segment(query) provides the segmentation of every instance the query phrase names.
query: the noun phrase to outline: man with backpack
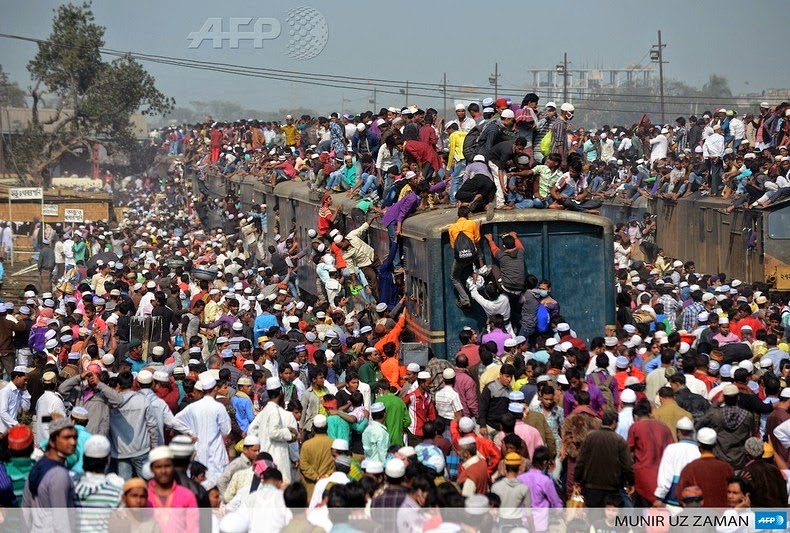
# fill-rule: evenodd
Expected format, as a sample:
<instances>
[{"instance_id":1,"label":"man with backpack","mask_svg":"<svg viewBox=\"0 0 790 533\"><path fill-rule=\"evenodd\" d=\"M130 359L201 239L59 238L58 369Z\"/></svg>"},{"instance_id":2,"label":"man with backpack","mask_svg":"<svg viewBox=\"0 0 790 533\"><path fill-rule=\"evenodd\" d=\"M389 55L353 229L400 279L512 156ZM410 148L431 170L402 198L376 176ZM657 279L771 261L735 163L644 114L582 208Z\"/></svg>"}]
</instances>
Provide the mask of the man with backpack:
<instances>
[{"instance_id":1,"label":"man with backpack","mask_svg":"<svg viewBox=\"0 0 790 533\"><path fill-rule=\"evenodd\" d=\"M609 360L608 355L602 352L604 341L600 336L592 340L591 348L592 348L591 354L600 351L595 357L596 369L586 377L587 383L594 385L600 389L606 403L606 407L612 409L616 409L619 404L619 389L618 382L612 374L608 372Z\"/></svg>"},{"instance_id":2,"label":"man with backpack","mask_svg":"<svg viewBox=\"0 0 790 533\"><path fill-rule=\"evenodd\" d=\"M466 206L460 206L457 211L458 217L457 221L448 228L451 247L453 248L454 256L451 273L451 280L458 296L456 303L460 309L471 309L470 297L465 288L465 281L473 272L474 266L482 267L482 258L479 253L478 246L480 239L480 231L477 222L469 220L470 209Z\"/></svg>"}]
</instances>

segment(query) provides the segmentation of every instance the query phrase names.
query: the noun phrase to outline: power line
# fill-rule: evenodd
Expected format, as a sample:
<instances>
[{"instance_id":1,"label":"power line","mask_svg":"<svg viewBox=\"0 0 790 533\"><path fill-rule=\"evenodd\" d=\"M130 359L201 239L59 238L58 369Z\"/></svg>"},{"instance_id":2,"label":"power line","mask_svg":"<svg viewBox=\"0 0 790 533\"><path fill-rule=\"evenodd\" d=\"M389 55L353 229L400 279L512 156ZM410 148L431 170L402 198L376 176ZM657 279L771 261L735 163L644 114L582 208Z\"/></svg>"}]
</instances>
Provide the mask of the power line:
<instances>
[{"instance_id":1,"label":"power line","mask_svg":"<svg viewBox=\"0 0 790 533\"><path fill-rule=\"evenodd\" d=\"M372 82L383 87L377 91L383 94L400 96L404 85L403 81L380 78L363 78L351 76L331 74L322 74L231 64L219 64L212 62L106 48L100 48L100 52L109 56L118 57L130 56L140 61L205 71L216 72L249 77L306 84L316 86L359 91L370 91ZM466 99L473 95L484 95L489 93L491 87L459 84L445 84L414 82L409 80L409 95L421 98L440 99L446 96L451 98ZM569 88L569 94L578 102L599 102L601 97L615 97L617 103L652 104L644 101L657 98L657 95L644 95L632 93L616 93L600 92L578 88ZM672 96L668 95L664 98L676 100L667 103L678 106L717 102L725 100L742 101L743 98L734 97L684 96ZM0 34L0 37L39 44L52 42L48 40L9 34ZM630 113L645 112L643 108L635 111L584 106L588 110ZM529 90L524 88L497 88L503 92L519 93ZM535 92L549 92L555 88L545 87L537 87ZM74 49L82 48L75 44Z\"/></svg>"}]
</instances>

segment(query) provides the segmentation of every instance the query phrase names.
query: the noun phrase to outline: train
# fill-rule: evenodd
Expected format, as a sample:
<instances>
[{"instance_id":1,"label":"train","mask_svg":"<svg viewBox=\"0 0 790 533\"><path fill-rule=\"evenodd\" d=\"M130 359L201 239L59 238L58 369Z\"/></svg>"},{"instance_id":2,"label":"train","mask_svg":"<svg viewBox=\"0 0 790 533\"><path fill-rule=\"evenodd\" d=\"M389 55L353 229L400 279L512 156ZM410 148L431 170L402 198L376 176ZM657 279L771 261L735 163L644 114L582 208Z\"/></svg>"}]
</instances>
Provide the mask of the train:
<instances>
[{"instance_id":1,"label":"train","mask_svg":"<svg viewBox=\"0 0 790 533\"><path fill-rule=\"evenodd\" d=\"M615 324L614 225L608 218L589 214L555 210L515 210L498 212L488 221L483 214L474 216L481 224L481 234L491 233L495 239L514 230L524 246L527 272L552 282L552 295L560 303L562 315L572 327L578 337L587 341L602 334L607 325ZM452 359L461 345L458 334L466 325L481 331L487 318L481 308L475 305L469 310L459 309L455 304L456 296L450 280L453 251L449 243L447 228L457 220L456 209L441 205L434 209L418 213L408 218L402 226L406 293L411 295L407 325L416 342L429 343L436 358ZM242 210L247 211L255 204L267 204L269 237L274 235L274 212L278 211L282 231L290 231L292 223L298 243L309 242L308 230L317 226L320 198L302 181L285 182L272 187L250 176L226 179L216 175L207 175L199 187L214 194L236 193L240 199ZM368 240L380 258L386 257L389 247L388 232L375 221L368 230ZM347 231L357 226L349 214L358 201L349 199L344 193L333 194L334 206L341 205L339 225ZM305 258L298 267L299 288L315 296L315 265ZM487 246L480 246L488 265L492 260Z\"/></svg>"},{"instance_id":2,"label":"train","mask_svg":"<svg viewBox=\"0 0 790 533\"><path fill-rule=\"evenodd\" d=\"M643 213L648 212L656 216L657 227L656 244L665 250L667 256L695 262L697 271L704 273L725 273L729 279L738 279L750 283L760 283L772 293L787 293L790 289L790 197L761 209L737 209L730 213L725 209L731 204L727 200L695 194L674 201L662 198L639 198L630 207L617 200L607 200L601 208L601 214L615 223L625 222L633 216L641 221Z\"/></svg>"}]
</instances>

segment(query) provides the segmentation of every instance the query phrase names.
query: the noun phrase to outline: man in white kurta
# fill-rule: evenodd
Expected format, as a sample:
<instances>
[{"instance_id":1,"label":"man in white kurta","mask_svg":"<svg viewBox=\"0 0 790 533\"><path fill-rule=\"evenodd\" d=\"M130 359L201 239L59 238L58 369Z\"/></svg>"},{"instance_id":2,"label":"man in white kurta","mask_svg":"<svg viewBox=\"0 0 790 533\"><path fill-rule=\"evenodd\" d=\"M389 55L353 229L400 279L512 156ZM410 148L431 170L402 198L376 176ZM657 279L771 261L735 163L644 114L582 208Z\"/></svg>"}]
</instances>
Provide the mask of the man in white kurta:
<instances>
[{"instance_id":1,"label":"man in white kurta","mask_svg":"<svg viewBox=\"0 0 790 533\"><path fill-rule=\"evenodd\" d=\"M197 438L195 460L207 466L207 479L217 480L228 463L228 457L223 438L231 432L231 422L225 407L215 400L216 390L216 380L209 376L204 376L200 380L204 393L203 398L189 405L182 411L176 415L176 419L185 423Z\"/></svg>"},{"instance_id":2,"label":"man in white kurta","mask_svg":"<svg viewBox=\"0 0 790 533\"><path fill-rule=\"evenodd\" d=\"M678 442L671 444L664 449L658 472L656 489L654 494L658 500L677 505L677 495L673 494L670 499L670 490L679 480L681 472L686 465L700 457L700 453L697 442L693 439L694 429L693 422L687 417L683 417L677 423L676 427Z\"/></svg>"},{"instance_id":3,"label":"man in white kurta","mask_svg":"<svg viewBox=\"0 0 790 533\"><path fill-rule=\"evenodd\" d=\"M66 410L62 397L53 391L57 385L57 375L50 371L43 374L42 379L45 390L36 403L36 442L41 443L49 440L49 422L54 418L61 418L66 417Z\"/></svg>"},{"instance_id":4,"label":"man in white kurta","mask_svg":"<svg viewBox=\"0 0 790 533\"><path fill-rule=\"evenodd\" d=\"M257 435L260 441L261 451L269 453L278 469L283 474L283 482L288 485L291 481L291 461L288 444L296 439L297 431L296 427L287 423L293 418L281 406L283 399L283 392L280 380L276 377L267 378L266 385L269 401L264 408L258 414L248 428L247 433L253 435Z\"/></svg>"}]
</instances>

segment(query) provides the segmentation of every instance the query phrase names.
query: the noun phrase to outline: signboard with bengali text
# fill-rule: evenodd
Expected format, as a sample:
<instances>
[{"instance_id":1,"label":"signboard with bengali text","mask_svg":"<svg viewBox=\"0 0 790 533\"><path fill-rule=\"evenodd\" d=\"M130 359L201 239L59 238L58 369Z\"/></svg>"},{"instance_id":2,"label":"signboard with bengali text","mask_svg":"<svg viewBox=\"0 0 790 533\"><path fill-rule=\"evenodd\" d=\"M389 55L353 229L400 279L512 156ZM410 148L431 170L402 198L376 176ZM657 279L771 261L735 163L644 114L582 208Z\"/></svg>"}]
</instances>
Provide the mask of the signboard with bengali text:
<instances>
[{"instance_id":1,"label":"signboard with bengali text","mask_svg":"<svg viewBox=\"0 0 790 533\"><path fill-rule=\"evenodd\" d=\"M84 211L81 209L64 209L64 222L69 223L84 223Z\"/></svg>"},{"instance_id":2,"label":"signboard with bengali text","mask_svg":"<svg viewBox=\"0 0 790 533\"><path fill-rule=\"evenodd\" d=\"M9 188L9 200L13 201L26 200L43 200L43 189L39 187L26 187L22 188Z\"/></svg>"}]
</instances>

